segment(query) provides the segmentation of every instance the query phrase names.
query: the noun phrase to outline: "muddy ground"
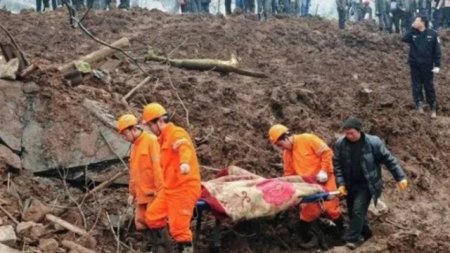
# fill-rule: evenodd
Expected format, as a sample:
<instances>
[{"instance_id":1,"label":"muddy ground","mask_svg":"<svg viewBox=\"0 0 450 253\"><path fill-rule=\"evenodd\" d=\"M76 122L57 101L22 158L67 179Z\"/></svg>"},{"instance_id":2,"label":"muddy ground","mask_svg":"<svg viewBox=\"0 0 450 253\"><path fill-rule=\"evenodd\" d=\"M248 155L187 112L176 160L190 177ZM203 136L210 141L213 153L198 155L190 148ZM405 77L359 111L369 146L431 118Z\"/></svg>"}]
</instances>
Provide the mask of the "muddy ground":
<instances>
[{"instance_id":1,"label":"muddy ground","mask_svg":"<svg viewBox=\"0 0 450 253\"><path fill-rule=\"evenodd\" d=\"M128 11L92 12L82 22L93 34L104 41L111 42L125 36L131 40L131 47L128 51L152 77L152 81L132 97L130 110L121 103L119 99L146 76L124 55L115 54L122 64L111 72L111 82L108 86L91 75L85 75L81 86L75 87L65 84L61 75L50 68L70 61L97 49L99 45L80 31L70 27L65 10L42 14L27 12L15 15L0 11L0 23L9 29L25 53L32 61L51 69L36 72L25 81L35 81L40 86L39 95L46 99L51 109L39 116L42 121L52 120L64 122L66 129L53 134L59 138L69 141L76 131L89 131L86 115L73 112L85 97L105 103L116 116L131 110L138 114L146 103L154 101L164 104L173 116L174 122L187 128L195 139L201 164L205 166L202 175L205 180L214 176L208 168L219 168L229 165L237 165L268 177L281 176L279 154L267 143L267 131L272 123L285 123L294 132L313 132L322 137L331 145L339 135L342 120L349 115L356 115L364 119L366 131L381 136L402 164L411 182L409 192L399 192L391 176L386 170L384 200L391 209L387 215L370 220L374 227L375 237L361 247L360 252L450 252L450 192L449 188L450 138L450 92L449 51L450 33L442 32L443 59L441 72L436 79L439 105L438 118L431 121L429 112L420 116L413 111L408 67L406 63L407 49L399 35L388 35L377 32L373 24L351 26L345 31L338 31L336 23L318 18L273 18L263 23L251 16L237 15L231 17L187 15L170 16L161 12L136 9ZM18 204L31 197L39 199L54 210L71 202L71 198L82 195L82 190L65 185L57 178L34 177L25 171L12 171L2 170L0 194L3 206L20 221L22 207ZM263 228L255 235L240 226L227 230L222 243L225 252L303 252L297 245L292 220L282 218L278 220L263 221ZM100 252L116 252L116 242L110 230L106 214L124 214L131 212L126 206L126 187L115 186L101 192L81 206L86 218L86 230L92 229L96 242L79 242ZM266 73L270 78L261 79L233 74L225 75L210 71L205 72L184 70L153 62L144 62L147 46L173 58L206 58L229 59L234 52L243 67ZM138 246L142 236L127 227L121 231L121 239L131 248ZM47 223L47 233L42 237L78 240L73 233L59 232ZM62 217L80 226L85 226L78 208L73 208ZM207 252L211 225L207 222L205 231L199 239L199 252ZM22 249L35 249L40 243L21 237L15 246ZM372 90L367 99L359 92L365 88ZM13 223L0 212L2 225ZM49 149L57 149L56 143L47 143ZM0 41L7 42L7 38L2 34ZM131 251L122 245L122 252Z\"/></svg>"}]
</instances>

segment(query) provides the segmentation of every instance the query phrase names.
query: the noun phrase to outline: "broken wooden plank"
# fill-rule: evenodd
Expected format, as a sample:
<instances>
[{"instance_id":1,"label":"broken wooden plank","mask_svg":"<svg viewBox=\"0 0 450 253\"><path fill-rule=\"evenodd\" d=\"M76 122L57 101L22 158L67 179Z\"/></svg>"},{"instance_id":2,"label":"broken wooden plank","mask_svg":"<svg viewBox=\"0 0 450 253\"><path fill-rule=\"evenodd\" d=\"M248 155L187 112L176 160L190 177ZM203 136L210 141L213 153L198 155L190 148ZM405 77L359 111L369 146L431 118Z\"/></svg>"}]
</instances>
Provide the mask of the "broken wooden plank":
<instances>
[{"instance_id":1,"label":"broken wooden plank","mask_svg":"<svg viewBox=\"0 0 450 253\"><path fill-rule=\"evenodd\" d=\"M137 90L148 82L151 78L151 76L147 76L146 78L137 85L130 90L121 100L122 104L128 106L128 104L127 99L135 93L136 91Z\"/></svg>"},{"instance_id":2,"label":"broken wooden plank","mask_svg":"<svg viewBox=\"0 0 450 253\"><path fill-rule=\"evenodd\" d=\"M62 219L51 214L48 214L44 217L46 217L46 219L63 227L70 231L80 235L83 236L89 236L89 233L85 230L74 225Z\"/></svg>"}]
</instances>

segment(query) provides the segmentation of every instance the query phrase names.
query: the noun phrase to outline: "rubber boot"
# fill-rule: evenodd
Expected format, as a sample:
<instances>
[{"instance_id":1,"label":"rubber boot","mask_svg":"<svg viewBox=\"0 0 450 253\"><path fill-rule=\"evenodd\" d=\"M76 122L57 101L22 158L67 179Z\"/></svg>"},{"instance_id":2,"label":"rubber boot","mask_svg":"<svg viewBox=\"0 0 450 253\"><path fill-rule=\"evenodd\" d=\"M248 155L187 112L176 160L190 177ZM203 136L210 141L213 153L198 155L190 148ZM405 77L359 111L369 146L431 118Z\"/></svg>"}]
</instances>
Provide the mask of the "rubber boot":
<instances>
[{"instance_id":1,"label":"rubber boot","mask_svg":"<svg viewBox=\"0 0 450 253\"><path fill-rule=\"evenodd\" d=\"M337 236L342 237L343 234L345 229L344 226L344 220L342 216L341 215L338 219L334 220L333 221L335 225L336 229L335 234Z\"/></svg>"},{"instance_id":2,"label":"rubber boot","mask_svg":"<svg viewBox=\"0 0 450 253\"><path fill-rule=\"evenodd\" d=\"M170 238L169 236L166 228L161 229L147 230L146 231L147 251L149 251L155 253L172 253L172 250L170 242Z\"/></svg>"},{"instance_id":3,"label":"rubber boot","mask_svg":"<svg viewBox=\"0 0 450 253\"><path fill-rule=\"evenodd\" d=\"M313 234L311 231L312 223L307 222L303 221L300 221L299 226L300 231L301 241L298 245L304 249L310 249L315 247L316 245L317 247L317 239Z\"/></svg>"},{"instance_id":4,"label":"rubber boot","mask_svg":"<svg viewBox=\"0 0 450 253\"><path fill-rule=\"evenodd\" d=\"M327 239L324 232L323 231L319 226L317 222L313 222L311 226L311 230L317 239L318 245L319 245L321 249L325 250L329 249L329 245L328 244Z\"/></svg>"},{"instance_id":5,"label":"rubber boot","mask_svg":"<svg viewBox=\"0 0 450 253\"><path fill-rule=\"evenodd\" d=\"M182 242L177 244L178 248L178 253L193 253L194 251L193 246L191 242Z\"/></svg>"},{"instance_id":6,"label":"rubber boot","mask_svg":"<svg viewBox=\"0 0 450 253\"><path fill-rule=\"evenodd\" d=\"M146 230L144 231L145 247L145 252L158 253L160 253L157 241L158 239L158 235L157 235L159 230Z\"/></svg>"},{"instance_id":7,"label":"rubber boot","mask_svg":"<svg viewBox=\"0 0 450 253\"><path fill-rule=\"evenodd\" d=\"M345 243L345 241L343 237L344 235L345 230L344 225L344 220L342 216L341 216L337 219L332 221L335 223L335 230L333 231L333 235L334 239L339 246L344 245Z\"/></svg>"}]
</instances>

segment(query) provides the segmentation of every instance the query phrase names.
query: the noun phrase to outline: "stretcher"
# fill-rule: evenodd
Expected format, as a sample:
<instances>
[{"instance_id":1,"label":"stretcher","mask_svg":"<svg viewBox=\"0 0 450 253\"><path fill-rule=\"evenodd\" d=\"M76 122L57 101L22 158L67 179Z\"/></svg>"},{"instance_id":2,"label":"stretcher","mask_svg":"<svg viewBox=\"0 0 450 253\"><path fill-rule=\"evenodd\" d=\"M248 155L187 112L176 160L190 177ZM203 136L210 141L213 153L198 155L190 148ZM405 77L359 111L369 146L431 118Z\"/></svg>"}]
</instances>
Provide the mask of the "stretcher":
<instances>
[{"instance_id":1,"label":"stretcher","mask_svg":"<svg viewBox=\"0 0 450 253\"><path fill-rule=\"evenodd\" d=\"M221 243L221 235L219 230L218 225L221 219L227 218L220 214L221 210L214 210L214 205L209 205L207 200L203 199L199 199L196 203L195 209L196 216L194 217L196 222L195 223L195 238L199 238L199 235L201 231L202 221L205 212L211 211L211 212L215 213L216 221L216 227L213 231L212 240L213 238L213 246L218 253ZM333 191L331 192L321 192L313 194L309 196L306 196L296 203L296 207L297 206L302 203L312 203L316 202L320 203L331 199L339 196L339 191Z\"/></svg>"}]
</instances>

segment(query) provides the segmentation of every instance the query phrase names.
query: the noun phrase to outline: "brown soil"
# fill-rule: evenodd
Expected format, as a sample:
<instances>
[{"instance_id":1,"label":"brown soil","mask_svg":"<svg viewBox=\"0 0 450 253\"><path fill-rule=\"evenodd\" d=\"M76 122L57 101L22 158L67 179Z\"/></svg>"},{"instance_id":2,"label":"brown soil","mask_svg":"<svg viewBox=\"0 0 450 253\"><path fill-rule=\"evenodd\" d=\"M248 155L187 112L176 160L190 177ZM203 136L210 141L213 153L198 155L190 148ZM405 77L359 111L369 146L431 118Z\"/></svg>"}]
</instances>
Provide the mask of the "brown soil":
<instances>
[{"instance_id":1,"label":"brown soil","mask_svg":"<svg viewBox=\"0 0 450 253\"><path fill-rule=\"evenodd\" d=\"M266 22L257 22L255 18L241 15L230 17L186 15L170 16L160 11L137 10L90 13L83 23L94 35L105 41L111 42L125 36L130 38L132 46L129 51L152 76L153 82L140 90L132 99L132 110L138 113L147 102L156 101L165 105L173 115L174 122L189 128L197 143L198 153L202 165L218 168L234 164L269 177L280 175L280 158L267 141L267 131L272 123L285 123L294 132L314 132L332 144L340 132L340 125L345 116L356 115L364 119L366 131L381 136L402 164L411 182L409 192L399 192L391 176L385 171L385 201L391 209L387 216L372 221L375 229L375 237L361 249L370 252L450 252L450 219L448 215L450 208L449 172L450 158L449 106L450 90L447 85L450 81L449 58L450 33L442 33L443 53L443 71L436 78L440 117L432 121L427 114L417 116L411 105L409 70L406 61L407 51L399 35L387 35L376 32L370 25L352 26L345 32L338 31L336 24L319 18L274 18ZM90 124L86 115L71 113L85 97L106 103L117 116L128 110L118 100L145 77L131 61L117 53L123 64L111 74L112 85L105 85L90 75L85 76L82 84L95 89L70 87L64 83L60 74L52 70L36 72L30 79L38 83L41 88L39 95L46 98L51 110L42 113L41 120L66 122L66 132L52 133L69 142L74 132L82 130L89 132ZM65 10L42 14L27 12L15 15L0 11L0 23L9 29L29 58L45 67L62 64L97 49L99 45L78 30L70 28ZM270 78L260 79L233 74L222 75L212 71L207 72L191 71L168 67L162 64L142 61L148 45L160 52L175 58L208 58L227 59L235 52L242 66L268 74ZM227 252L277 252L284 250L280 238L297 250L288 219L280 219L285 222L263 222L264 232L250 239L231 233L226 235L223 244ZM12 176L22 199L34 196L49 204L59 197L58 203L68 203L60 182L23 175ZM99 200L109 213L126 212L126 188L111 189L102 192ZM99 222L96 235L98 252L115 251L115 242L107 226ZM87 203L85 207L89 227L94 224L98 210L95 203ZM12 203L17 203L6 191L6 176L2 177L1 196ZM367 101L361 98L359 91L366 87L372 90ZM8 209L19 216L17 204L9 204ZM201 246L207 244L209 234L205 233L200 239ZM181 97L189 112L188 118L176 94ZM207 180L213 174L205 169L202 176ZM47 143L50 150L56 148L55 143ZM75 196L81 194L78 190L70 188ZM139 241L133 234L128 234L132 241ZM7 42L7 37L1 36L0 42ZM5 224L10 222L0 214ZM199 249L206 252L205 245Z\"/></svg>"}]
</instances>

